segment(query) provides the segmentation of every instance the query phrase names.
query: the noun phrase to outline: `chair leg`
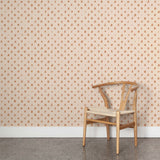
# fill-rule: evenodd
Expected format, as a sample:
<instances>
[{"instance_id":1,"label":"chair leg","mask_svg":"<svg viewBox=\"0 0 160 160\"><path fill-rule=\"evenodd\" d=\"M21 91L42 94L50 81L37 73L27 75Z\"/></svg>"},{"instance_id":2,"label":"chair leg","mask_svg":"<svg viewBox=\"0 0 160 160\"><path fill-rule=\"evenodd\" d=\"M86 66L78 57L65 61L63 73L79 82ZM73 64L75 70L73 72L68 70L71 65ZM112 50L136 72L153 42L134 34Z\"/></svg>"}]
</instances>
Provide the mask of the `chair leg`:
<instances>
[{"instance_id":1,"label":"chair leg","mask_svg":"<svg viewBox=\"0 0 160 160\"><path fill-rule=\"evenodd\" d=\"M135 111L134 116L134 123L135 121L134 130L134 135L135 147L137 147L137 113Z\"/></svg>"},{"instance_id":2,"label":"chair leg","mask_svg":"<svg viewBox=\"0 0 160 160\"><path fill-rule=\"evenodd\" d=\"M83 132L83 146L85 146L86 134L86 128L87 122L86 124L87 114L87 108L85 106L84 113L84 119Z\"/></svg>"},{"instance_id":3,"label":"chair leg","mask_svg":"<svg viewBox=\"0 0 160 160\"><path fill-rule=\"evenodd\" d=\"M110 140L110 128L108 124L106 125L107 133L107 140ZM106 121L109 122L109 117L106 117Z\"/></svg>"},{"instance_id":4,"label":"chair leg","mask_svg":"<svg viewBox=\"0 0 160 160\"><path fill-rule=\"evenodd\" d=\"M121 112L117 111L116 116L116 154L119 154L119 143L120 129L120 113Z\"/></svg>"}]
</instances>

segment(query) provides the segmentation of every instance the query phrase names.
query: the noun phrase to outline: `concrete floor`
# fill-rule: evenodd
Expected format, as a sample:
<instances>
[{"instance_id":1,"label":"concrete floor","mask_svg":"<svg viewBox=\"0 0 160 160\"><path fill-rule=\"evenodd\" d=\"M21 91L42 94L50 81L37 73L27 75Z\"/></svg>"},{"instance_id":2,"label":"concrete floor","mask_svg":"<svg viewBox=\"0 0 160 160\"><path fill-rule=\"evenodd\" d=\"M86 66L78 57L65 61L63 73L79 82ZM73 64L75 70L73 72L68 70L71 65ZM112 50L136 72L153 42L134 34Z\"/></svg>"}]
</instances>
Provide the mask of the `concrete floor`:
<instances>
[{"instance_id":1,"label":"concrete floor","mask_svg":"<svg viewBox=\"0 0 160 160\"><path fill-rule=\"evenodd\" d=\"M116 139L112 139L109 141L103 138L96 139L94 138L87 138L86 147L82 148L82 138L65 138L61 139L55 138L41 138L25 139L16 139L0 139L0 160L160 160L160 139L138 139L138 146L136 149L134 146L134 139L122 138L120 140L120 153L118 157L116 154Z\"/></svg>"}]
</instances>

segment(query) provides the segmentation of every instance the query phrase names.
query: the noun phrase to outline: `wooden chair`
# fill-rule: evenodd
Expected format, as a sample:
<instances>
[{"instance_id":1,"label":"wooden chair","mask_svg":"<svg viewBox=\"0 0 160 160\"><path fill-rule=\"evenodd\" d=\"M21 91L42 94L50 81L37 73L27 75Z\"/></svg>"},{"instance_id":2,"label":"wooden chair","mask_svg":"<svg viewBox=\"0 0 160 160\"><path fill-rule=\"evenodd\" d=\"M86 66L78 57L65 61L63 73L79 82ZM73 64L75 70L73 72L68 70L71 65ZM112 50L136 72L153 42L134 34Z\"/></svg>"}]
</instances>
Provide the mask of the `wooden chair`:
<instances>
[{"instance_id":1,"label":"wooden chair","mask_svg":"<svg viewBox=\"0 0 160 160\"><path fill-rule=\"evenodd\" d=\"M99 87L99 91L104 101L105 105L105 107L103 108L89 107L85 107L84 114L84 120L83 139L83 146L85 146L86 132L86 126L87 124L96 123L101 123L106 124L107 132L107 140L111 139L110 138L110 136L109 125L113 125L116 126L116 153L119 154L119 139L120 131L121 129L130 128L134 128L134 138L135 146L137 146L137 115L136 111L137 95L137 91L138 87L137 83L133 82L125 81L121 81L119 82L112 82L101 84L99 84L92 87L95 88ZM122 89L120 105L119 110L114 110L109 108L109 103L107 98L105 94L102 89L103 86L107 86L110 85L122 85ZM120 116L123 115L130 115L128 114L133 114L133 122L125 124L120 124ZM129 97L130 92L134 92L134 96L133 101L132 110L125 110L126 105ZM87 119L87 114L92 114L105 116L104 118L98 119ZM115 117L116 119L116 123L111 122L109 121L109 117ZM124 90L128 87L128 91ZM126 96L125 93L125 91L126 92Z\"/></svg>"}]
</instances>

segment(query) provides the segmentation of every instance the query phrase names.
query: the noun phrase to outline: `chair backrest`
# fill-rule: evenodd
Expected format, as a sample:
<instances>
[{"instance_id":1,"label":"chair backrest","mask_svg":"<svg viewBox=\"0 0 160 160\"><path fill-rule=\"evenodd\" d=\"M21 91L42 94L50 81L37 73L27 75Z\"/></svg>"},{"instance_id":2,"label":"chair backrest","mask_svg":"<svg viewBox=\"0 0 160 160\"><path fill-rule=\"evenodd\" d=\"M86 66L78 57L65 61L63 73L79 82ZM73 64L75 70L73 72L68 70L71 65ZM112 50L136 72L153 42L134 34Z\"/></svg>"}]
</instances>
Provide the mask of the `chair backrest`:
<instances>
[{"instance_id":1,"label":"chair backrest","mask_svg":"<svg viewBox=\"0 0 160 160\"><path fill-rule=\"evenodd\" d=\"M135 91L133 101L133 110L136 110L137 93L137 90L139 86L138 87L137 83L128 81L121 81L117 82L111 82L95 85L91 87L96 88L98 87L99 89L99 91L104 101L106 109L107 108L109 108L109 104L107 98L102 89L103 86L114 85L122 85L122 89L121 98L119 111L120 109L121 111L125 110L126 105L128 100L128 98L130 94L130 92L131 92ZM124 90L126 89L126 86L129 86L127 87L128 91ZM126 91L126 96L125 94Z\"/></svg>"}]
</instances>

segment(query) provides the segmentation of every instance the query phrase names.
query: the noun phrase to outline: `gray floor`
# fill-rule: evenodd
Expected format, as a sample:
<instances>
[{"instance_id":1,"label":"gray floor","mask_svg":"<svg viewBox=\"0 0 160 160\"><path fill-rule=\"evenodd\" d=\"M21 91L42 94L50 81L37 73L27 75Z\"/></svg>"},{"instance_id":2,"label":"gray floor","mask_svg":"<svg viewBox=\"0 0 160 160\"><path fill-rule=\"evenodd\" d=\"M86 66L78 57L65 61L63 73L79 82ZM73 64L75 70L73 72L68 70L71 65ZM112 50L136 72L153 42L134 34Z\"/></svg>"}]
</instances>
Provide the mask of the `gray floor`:
<instances>
[{"instance_id":1,"label":"gray floor","mask_svg":"<svg viewBox=\"0 0 160 160\"><path fill-rule=\"evenodd\" d=\"M103 138L96 139L94 138L87 138L86 145L85 149L82 146L82 138L71 138L73 139L65 138L66 139L48 138L40 139L38 138L33 139L0 139L0 160L160 160L160 139L138 139L138 146L136 149L134 146L134 139L122 138L120 140L120 153L118 157L115 152L116 146L116 140L111 138L110 142Z\"/></svg>"}]
</instances>

